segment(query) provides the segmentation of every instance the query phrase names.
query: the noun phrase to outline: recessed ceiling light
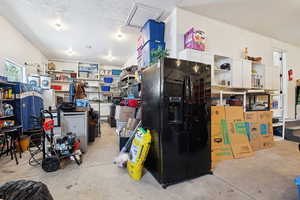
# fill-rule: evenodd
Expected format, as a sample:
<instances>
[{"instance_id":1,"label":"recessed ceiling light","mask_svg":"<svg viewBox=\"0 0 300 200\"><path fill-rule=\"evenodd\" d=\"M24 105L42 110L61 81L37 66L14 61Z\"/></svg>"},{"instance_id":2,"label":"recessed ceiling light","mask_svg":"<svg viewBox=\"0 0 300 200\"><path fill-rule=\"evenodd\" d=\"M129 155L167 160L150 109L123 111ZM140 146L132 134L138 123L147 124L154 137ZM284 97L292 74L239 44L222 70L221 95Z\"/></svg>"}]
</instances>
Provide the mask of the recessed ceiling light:
<instances>
[{"instance_id":1,"label":"recessed ceiling light","mask_svg":"<svg viewBox=\"0 0 300 200\"><path fill-rule=\"evenodd\" d=\"M111 62L116 59L114 58L116 57L112 56L112 54L110 50L107 56L104 56L104 60L105 59Z\"/></svg>"},{"instance_id":2,"label":"recessed ceiling light","mask_svg":"<svg viewBox=\"0 0 300 200\"><path fill-rule=\"evenodd\" d=\"M72 48L68 48L70 49L66 50L66 54L69 56L73 56L75 53Z\"/></svg>"},{"instance_id":3,"label":"recessed ceiling light","mask_svg":"<svg viewBox=\"0 0 300 200\"><path fill-rule=\"evenodd\" d=\"M116 39L119 40L120 40L124 39L124 35L120 30L116 35Z\"/></svg>"},{"instance_id":4,"label":"recessed ceiling light","mask_svg":"<svg viewBox=\"0 0 300 200\"><path fill-rule=\"evenodd\" d=\"M58 20L57 20L53 23L53 27L58 31L63 31L65 28L63 24L59 18Z\"/></svg>"},{"instance_id":5,"label":"recessed ceiling light","mask_svg":"<svg viewBox=\"0 0 300 200\"><path fill-rule=\"evenodd\" d=\"M197 64L193 67L193 69L197 74L200 68Z\"/></svg>"},{"instance_id":6,"label":"recessed ceiling light","mask_svg":"<svg viewBox=\"0 0 300 200\"><path fill-rule=\"evenodd\" d=\"M181 64L181 61L178 59L177 58L176 63L176 64L178 68Z\"/></svg>"}]
</instances>

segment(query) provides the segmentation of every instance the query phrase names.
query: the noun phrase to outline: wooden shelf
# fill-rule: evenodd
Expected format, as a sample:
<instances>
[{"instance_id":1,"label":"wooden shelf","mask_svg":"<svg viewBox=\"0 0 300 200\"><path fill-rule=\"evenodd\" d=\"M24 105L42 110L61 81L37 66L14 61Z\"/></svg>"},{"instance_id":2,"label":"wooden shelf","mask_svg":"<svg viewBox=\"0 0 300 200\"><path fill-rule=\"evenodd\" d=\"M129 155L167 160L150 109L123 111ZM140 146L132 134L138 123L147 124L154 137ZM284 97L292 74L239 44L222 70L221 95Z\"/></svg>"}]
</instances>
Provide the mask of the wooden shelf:
<instances>
[{"instance_id":1,"label":"wooden shelf","mask_svg":"<svg viewBox=\"0 0 300 200\"><path fill-rule=\"evenodd\" d=\"M215 84L213 85L212 86L212 87L225 88L232 88L229 86L223 85Z\"/></svg>"},{"instance_id":2,"label":"wooden shelf","mask_svg":"<svg viewBox=\"0 0 300 200\"><path fill-rule=\"evenodd\" d=\"M50 70L45 73L50 73L48 72L53 73L63 73L68 74L75 73L77 72L65 71L60 71L52 70L54 71Z\"/></svg>"},{"instance_id":3,"label":"wooden shelf","mask_svg":"<svg viewBox=\"0 0 300 200\"><path fill-rule=\"evenodd\" d=\"M223 69L215 68L215 70L214 68L215 72L230 72L232 70Z\"/></svg>"},{"instance_id":4,"label":"wooden shelf","mask_svg":"<svg viewBox=\"0 0 300 200\"><path fill-rule=\"evenodd\" d=\"M77 78L77 80L91 81L101 81L99 79L95 79L83 78Z\"/></svg>"},{"instance_id":5,"label":"wooden shelf","mask_svg":"<svg viewBox=\"0 0 300 200\"><path fill-rule=\"evenodd\" d=\"M101 86L86 86L86 88L99 88Z\"/></svg>"},{"instance_id":6,"label":"wooden shelf","mask_svg":"<svg viewBox=\"0 0 300 200\"><path fill-rule=\"evenodd\" d=\"M50 81L53 83L72 83L72 81L67 81L55 80Z\"/></svg>"},{"instance_id":7,"label":"wooden shelf","mask_svg":"<svg viewBox=\"0 0 300 200\"><path fill-rule=\"evenodd\" d=\"M98 75L101 77L115 77L120 78L120 75Z\"/></svg>"},{"instance_id":8,"label":"wooden shelf","mask_svg":"<svg viewBox=\"0 0 300 200\"><path fill-rule=\"evenodd\" d=\"M87 93L101 93L98 91L84 91Z\"/></svg>"},{"instance_id":9,"label":"wooden shelf","mask_svg":"<svg viewBox=\"0 0 300 200\"><path fill-rule=\"evenodd\" d=\"M59 90L55 90L55 92L62 93L69 93L69 91Z\"/></svg>"}]
</instances>

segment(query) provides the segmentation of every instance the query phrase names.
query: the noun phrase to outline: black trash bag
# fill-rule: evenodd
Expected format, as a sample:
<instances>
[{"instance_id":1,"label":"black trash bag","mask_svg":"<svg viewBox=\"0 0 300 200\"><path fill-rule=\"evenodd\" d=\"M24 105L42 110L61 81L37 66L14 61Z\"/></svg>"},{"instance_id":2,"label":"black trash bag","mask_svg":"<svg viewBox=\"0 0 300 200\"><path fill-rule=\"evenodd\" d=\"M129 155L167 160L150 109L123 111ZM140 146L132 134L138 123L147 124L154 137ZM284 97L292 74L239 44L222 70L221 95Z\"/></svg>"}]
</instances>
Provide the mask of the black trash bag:
<instances>
[{"instance_id":1,"label":"black trash bag","mask_svg":"<svg viewBox=\"0 0 300 200\"><path fill-rule=\"evenodd\" d=\"M53 198L50 193L46 185L41 182L30 181L24 180L20 180L18 181L12 181L7 183L0 187L0 199L7 200L53 200Z\"/></svg>"}]
</instances>

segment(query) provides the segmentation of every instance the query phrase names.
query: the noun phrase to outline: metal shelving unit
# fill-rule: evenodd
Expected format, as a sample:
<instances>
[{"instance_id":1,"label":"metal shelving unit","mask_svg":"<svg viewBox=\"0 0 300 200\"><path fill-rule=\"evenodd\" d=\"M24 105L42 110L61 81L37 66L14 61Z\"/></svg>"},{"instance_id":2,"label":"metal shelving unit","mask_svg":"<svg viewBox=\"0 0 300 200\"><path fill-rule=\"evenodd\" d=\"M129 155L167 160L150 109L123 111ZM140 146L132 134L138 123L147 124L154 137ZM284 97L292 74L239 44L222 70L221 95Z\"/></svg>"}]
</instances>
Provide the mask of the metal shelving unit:
<instances>
[{"instance_id":1,"label":"metal shelving unit","mask_svg":"<svg viewBox=\"0 0 300 200\"><path fill-rule=\"evenodd\" d=\"M282 108L274 109L270 109L273 111L277 111L281 113L282 117L280 122L276 123L273 124L273 129L274 127L278 127L282 126L282 134L281 138L280 136L274 136L274 141L280 141L285 139L285 129L286 123L285 125L286 121L285 117L286 115L286 110L284 108L284 99L285 95L283 94L270 94L271 98L272 97L276 96L281 97L282 100L281 104L282 102Z\"/></svg>"}]
</instances>

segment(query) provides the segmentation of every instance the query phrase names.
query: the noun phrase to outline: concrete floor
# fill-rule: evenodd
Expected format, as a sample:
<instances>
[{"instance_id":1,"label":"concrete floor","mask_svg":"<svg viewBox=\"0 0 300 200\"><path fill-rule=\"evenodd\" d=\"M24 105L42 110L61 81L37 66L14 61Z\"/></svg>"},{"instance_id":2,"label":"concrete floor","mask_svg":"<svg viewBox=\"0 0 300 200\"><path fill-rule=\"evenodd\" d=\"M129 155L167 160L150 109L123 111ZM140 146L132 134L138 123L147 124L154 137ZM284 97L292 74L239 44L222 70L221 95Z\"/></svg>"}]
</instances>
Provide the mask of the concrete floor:
<instances>
[{"instance_id":1,"label":"concrete floor","mask_svg":"<svg viewBox=\"0 0 300 200\"><path fill-rule=\"evenodd\" d=\"M130 200L150 199L179 200L181 199L188 200L283 200L287 199L292 200L297 200L297 190L293 180L296 176L300 175L300 155L297 144L287 141L277 142L275 147L271 149L256 152L255 156L244 159L224 161L218 165L214 171L214 175L208 175L163 189L160 186L148 172L139 183L130 179L126 170L118 168L111 163L118 152L118 141L113 129L109 128L108 124L102 124L102 138L97 138L93 145L89 145L89 151L84 157L84 163L79 167L74 163L69 163L57 172L51 173L44 173L40 167L32 167L28 165L28 159L25 154L19 166L16 166L14 162L7 159L0 160L0 185L10 180L25 179L30 179L44 182L49 188L55 200L111 200L115 199Z\"/></svg>"}]
</instances>

